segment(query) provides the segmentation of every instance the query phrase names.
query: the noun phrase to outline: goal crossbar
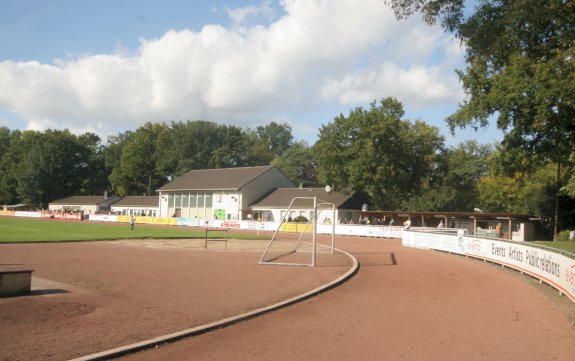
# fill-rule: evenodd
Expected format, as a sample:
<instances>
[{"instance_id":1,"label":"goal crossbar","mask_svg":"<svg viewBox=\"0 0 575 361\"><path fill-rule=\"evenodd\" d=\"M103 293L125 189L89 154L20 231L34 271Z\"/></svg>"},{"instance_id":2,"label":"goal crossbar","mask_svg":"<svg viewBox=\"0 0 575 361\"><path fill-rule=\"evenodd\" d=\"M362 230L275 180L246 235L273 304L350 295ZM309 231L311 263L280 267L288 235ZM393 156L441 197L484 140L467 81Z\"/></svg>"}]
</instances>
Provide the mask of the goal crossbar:
<instances>
[{"instance_id":1,"label":"goal crossbar","mask_svg":"<svg viewBox=\"0 0 575 361\"><path fill-rule=\"evenodd\" d=\"M335 204L324 200L319 199L319 203L317 197L294 197L290 203L276 230L274 232L258 264L267 265L312 266L310 267L316 267L317 239L317 229L318 209L327 206L331 206L333 213L332 220L335 220ZM279 242L280 246L282 242L278 236L281 231L284 224L288 222L287 219L290 212L293 208L306 209L311 209L311 216L300 233L296 241L291 241L295 245L290 245L288 240L283 242L288 244L288 247L277 252L271 252L272 246L275 244L277 248ZM306 252L311 253L311 263L293 262L278 262L279 259L284 258L297 252ZM312 235L311 250L307 251L302 250L304 248L304 236L310 232L310 225ZM332 238L331 253L334 252L335 243L334 238L335 232L335 222L332 222ZM305 246L309 245L308 242Z\"/></svg>"}]
</instances>

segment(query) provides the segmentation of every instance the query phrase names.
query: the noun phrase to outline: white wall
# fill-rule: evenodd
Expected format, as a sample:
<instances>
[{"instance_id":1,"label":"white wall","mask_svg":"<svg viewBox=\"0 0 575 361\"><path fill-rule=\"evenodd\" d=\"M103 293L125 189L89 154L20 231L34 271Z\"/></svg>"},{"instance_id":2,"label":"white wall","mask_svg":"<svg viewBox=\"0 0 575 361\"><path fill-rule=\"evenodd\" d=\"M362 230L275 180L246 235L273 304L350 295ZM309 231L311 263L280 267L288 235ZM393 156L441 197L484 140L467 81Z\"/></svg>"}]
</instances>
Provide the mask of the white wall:
<instances>
[{"instance_id":1,"label":"white wall","mask_svg":"<svg viewBox=\"0 0 575 361\"><path fill-rule=\"evenodd\" d=\"M529 274L555 288L575 302L575 260L564 255L548 250L536 248L525 244L473 237L461 234L455 235L435 233L404 231L402 237L402 244L407 247L413 247L437 250L478 258L503 265Z\"/></svg>"}]
</instances>

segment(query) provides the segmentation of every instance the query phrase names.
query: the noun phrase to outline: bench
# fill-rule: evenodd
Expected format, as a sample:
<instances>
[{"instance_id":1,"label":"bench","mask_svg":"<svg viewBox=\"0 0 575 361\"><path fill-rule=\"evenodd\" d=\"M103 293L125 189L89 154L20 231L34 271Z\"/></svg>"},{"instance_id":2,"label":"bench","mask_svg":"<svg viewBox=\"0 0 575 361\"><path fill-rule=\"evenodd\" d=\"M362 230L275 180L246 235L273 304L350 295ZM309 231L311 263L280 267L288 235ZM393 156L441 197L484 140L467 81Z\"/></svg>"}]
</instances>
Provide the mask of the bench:
<instances>
[{"instance_id":1,"label":"bench","mask_svg":"<svg viewBox=\"0 0 575 361\"><path fill-rule=\"evenodd\" d=\"M0 296L7 296L21 294L30 293L31 289L31 283L32 273L34 270L27 268L21 265L0 265Z\"/></svg>"},{"instance_id":2,"label":"bench","mask_svg":"<svg viewBox=\"0 0 575 361\"><path fill-rule=\"evenodd\" d=\"M227 251L227 244L228 234L227 236L228 229L226 228L215 228L211 229L209 228L205 228L205 247L203 248L207 249L208 243L209 242L225 242L224 247ZM210 232L224 232L225 234L225 238L215 238L209 239L208 237L208 233Z\"/></svg>"}]
</instances>

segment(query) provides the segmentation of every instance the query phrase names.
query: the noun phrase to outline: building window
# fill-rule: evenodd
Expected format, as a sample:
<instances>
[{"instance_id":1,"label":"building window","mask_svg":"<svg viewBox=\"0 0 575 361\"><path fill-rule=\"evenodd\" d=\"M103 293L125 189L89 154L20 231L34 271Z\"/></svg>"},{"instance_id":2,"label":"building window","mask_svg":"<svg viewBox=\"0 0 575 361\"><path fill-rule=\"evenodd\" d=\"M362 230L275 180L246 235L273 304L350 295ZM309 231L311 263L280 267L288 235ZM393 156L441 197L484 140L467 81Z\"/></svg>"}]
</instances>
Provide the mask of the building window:
<instances>
[{"instance_id":1,"label":"building window","mask_svg":"<svg viewBox=\"0 0 575 361\"><path fill-rule=\"evenodd\" d=\"M197 206L199 208L203 208L204 206L204 194L200 193L198 193Z\"/></svg>"},{"instance_id":2,"label":"building window","mask_svg":"<svg viewBox=\"0 0 575 361\"><path fill-rule=\"evenodd\" d=\"M190 206L191 208L195 208L197 204L197 202L196 193L191 193L190 196Z\"/></svg>"},{"instance_id":3,"label":"building window","mask_svg":"<svg viewBox=\"0 0 575 361\"><path fill-rule=\"evenodd\" d=\"M168 197L168 207L170 208L174 208L174 194L169 194Z\"/></svg>"},{"instance_id":4,"label":"building window","mask_svg":"<svg viewBox=\"0 0 575 361\"><path fill-rule=\"evenodd\" d=\"M182 208L187 208L189 205L189 195L188 193L184 193L182 196Z\"/></svg>"},{"instance_id":5,"label":"building window","mask_svg":"<svg viewBox=\"0 0 575 361\"><path fill-rule=\"evenodd\" d=\"M206 193L205 198L205 204L206 208L211 208L212 206L212 194L210 193Z\"/></svg>"}]
</instances>

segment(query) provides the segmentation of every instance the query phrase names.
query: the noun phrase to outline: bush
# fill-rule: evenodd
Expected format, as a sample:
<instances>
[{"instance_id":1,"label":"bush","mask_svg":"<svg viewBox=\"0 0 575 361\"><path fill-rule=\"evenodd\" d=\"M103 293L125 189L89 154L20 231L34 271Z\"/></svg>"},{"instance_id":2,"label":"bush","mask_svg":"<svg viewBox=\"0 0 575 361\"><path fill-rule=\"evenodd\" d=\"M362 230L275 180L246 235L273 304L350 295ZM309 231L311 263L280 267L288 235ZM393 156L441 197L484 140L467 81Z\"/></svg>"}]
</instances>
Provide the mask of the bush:
<instances>
[{"instance_id":1,"label":"bush","mask_svg":"<svg viewBox=\"0 0 575 361\"><path fill-rule=\"evenodd\" d=\"M304 216L301 215L296 217L292 220L295 222L307 223L308 221L308 219Z\"/></svg>"},{"instance_id":2,"label":"bush","mask_svg":"<svg viewBox=\"0 0 575 361\"><path fill-rule=\"evenodd\" d=\"M571 231L567 230L563 230L565 231L562 231L557 234L557 237L556 241L563 242L569 241L569 236ZM570 240L573 241L575 240Z\"/></svg>"}]
</instances>

